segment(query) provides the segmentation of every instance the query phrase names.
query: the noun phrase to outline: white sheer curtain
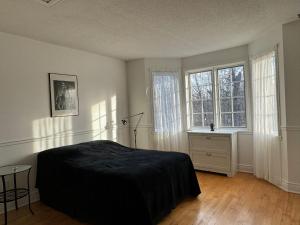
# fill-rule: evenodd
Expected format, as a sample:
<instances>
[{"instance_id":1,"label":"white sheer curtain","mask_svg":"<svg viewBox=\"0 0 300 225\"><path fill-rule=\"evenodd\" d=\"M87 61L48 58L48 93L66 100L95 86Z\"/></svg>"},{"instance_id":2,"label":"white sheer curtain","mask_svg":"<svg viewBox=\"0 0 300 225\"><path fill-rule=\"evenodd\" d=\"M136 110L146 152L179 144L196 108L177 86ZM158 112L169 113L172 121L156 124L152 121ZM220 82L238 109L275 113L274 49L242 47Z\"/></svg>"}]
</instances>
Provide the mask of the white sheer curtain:
<instances>
[{"instance_id":1,"label":"white sheer curtain","mask_svg":"<svg viewBox=\"0 0 300 225\"><path fill-rule=\"evenodd\" d=\"M256 176L270 181L272 180L272 168L274 168L274 163L279 163L273 161L273 155L277 153L280 145L279 141L278 132L277 90L276 67L276 54L274 50L272 52L256 58L252 60L252 84L253 106L253 125L254 157L254 171Z\"/></svg>"},{"instance_id":2,"label":"white sheer curtain","mask_svg":"<svg viewBox=\"0 0 300 225\"><path fill-rule=\"evenodd\" d=\"M153 90L153 97L154 139L154 145L156 149L170 151L185 151L183 139L182 119L181 110L180 94L179 73L177 72L152 72Z\"/></svg>"}]
</instances>

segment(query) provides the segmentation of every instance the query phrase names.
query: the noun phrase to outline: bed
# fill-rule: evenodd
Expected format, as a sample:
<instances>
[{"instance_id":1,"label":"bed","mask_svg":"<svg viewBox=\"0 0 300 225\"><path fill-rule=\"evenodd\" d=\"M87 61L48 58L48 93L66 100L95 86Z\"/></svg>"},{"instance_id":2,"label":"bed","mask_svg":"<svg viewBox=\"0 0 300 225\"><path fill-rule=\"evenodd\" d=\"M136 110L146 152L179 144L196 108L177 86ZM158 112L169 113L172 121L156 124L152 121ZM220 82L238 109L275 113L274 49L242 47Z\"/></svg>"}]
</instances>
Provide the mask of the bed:
<instances>
[{"instance_id":1,"label":"bed","mask_svg":"<svg viewBox=\"0 0 300 225\"><path fill-rule=\"evenodd\" d=\"M200 194L200 190L195 172L190 158L187 154L175 152L164 152L152 150L138 150L126 147L111 141L94 141L47 150L39 153L38 157L36 185L39 190L41 201L47 205L78 219L83 222L102 225L119 225L123 224L134 225L155 225L174 208L179 202L188 197L195 197Z\"/></svg>"}]
</instances>

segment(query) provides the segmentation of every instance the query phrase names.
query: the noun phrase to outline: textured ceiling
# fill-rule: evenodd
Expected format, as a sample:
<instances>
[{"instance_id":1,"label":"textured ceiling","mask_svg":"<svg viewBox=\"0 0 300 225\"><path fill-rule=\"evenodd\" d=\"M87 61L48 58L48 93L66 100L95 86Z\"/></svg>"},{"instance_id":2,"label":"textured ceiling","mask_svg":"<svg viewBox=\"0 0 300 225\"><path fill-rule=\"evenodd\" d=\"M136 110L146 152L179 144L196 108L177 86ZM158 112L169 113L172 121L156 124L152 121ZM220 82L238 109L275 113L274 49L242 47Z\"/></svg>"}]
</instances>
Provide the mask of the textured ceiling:
<instances>
[{"instance_id":1,"label":"textured ceiling","mask_svg":"<svg viewBox=\"0 0 300 225\"><path fill-rule=\"evenodd\" d=\"M0 0L0 31L16 34L39 40L123 59L128 59L148 57L182 57L231 47L248 43L271 26L297 18L296 14L300 13L300 0L65 0L47 8L35 0Z\"/></svg>"}]
</instances>

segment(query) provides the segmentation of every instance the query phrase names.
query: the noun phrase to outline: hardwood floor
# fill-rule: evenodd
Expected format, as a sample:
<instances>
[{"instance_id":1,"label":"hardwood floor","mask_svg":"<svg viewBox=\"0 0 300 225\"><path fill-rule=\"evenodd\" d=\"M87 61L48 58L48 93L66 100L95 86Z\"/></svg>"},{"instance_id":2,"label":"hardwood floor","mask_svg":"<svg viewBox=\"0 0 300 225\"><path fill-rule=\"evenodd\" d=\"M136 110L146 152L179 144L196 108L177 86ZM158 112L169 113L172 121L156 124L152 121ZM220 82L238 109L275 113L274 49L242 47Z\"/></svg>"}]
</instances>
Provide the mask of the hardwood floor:
<instances>
[{"instance_id":1,"label":"hardwood floor","mask_svg":"<svg viewBox=\"0 0 300 225\"><path fill-rule=\"evenodd\" d=\"M257 179L252 175L244 173L238 173L235 177L231 178L215 174L198 172L197 175L201 186L202 194L196 199L188 199L177 206L168 216L163 219L159 225L210 225L212 224L225 225L300 225L300 195L285 192L265 181ZM32 205L35 215L31 215L26 206L16 211L9 212L9 225L84 225L73 219L38 202ZM3 220L3 216L0 216L0 225Z\"/></svg>"}]
</instances>

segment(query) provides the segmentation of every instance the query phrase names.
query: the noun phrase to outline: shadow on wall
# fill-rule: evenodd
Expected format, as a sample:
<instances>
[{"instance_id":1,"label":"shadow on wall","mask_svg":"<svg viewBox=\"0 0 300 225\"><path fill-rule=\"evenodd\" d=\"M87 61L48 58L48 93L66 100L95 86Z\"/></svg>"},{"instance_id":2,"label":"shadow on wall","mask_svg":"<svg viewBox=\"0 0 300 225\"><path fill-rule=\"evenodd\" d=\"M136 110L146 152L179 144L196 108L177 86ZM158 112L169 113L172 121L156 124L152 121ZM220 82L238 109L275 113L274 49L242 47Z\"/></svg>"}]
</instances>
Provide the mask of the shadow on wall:
<instances>
[{"instance_id":1,"label":"shadow on wall","mask_svg":"<svg viewBox=\"0 0 300 225\"><path fill-rule=\"evenodd\" d=\"M32 130L34 139L33 152L36 153L48 149L61 146L74 144L73 143L72 118L72 117L57 117L53 118L48 118L38 119L33 121Z\"/></svg>"}]
</instances>

